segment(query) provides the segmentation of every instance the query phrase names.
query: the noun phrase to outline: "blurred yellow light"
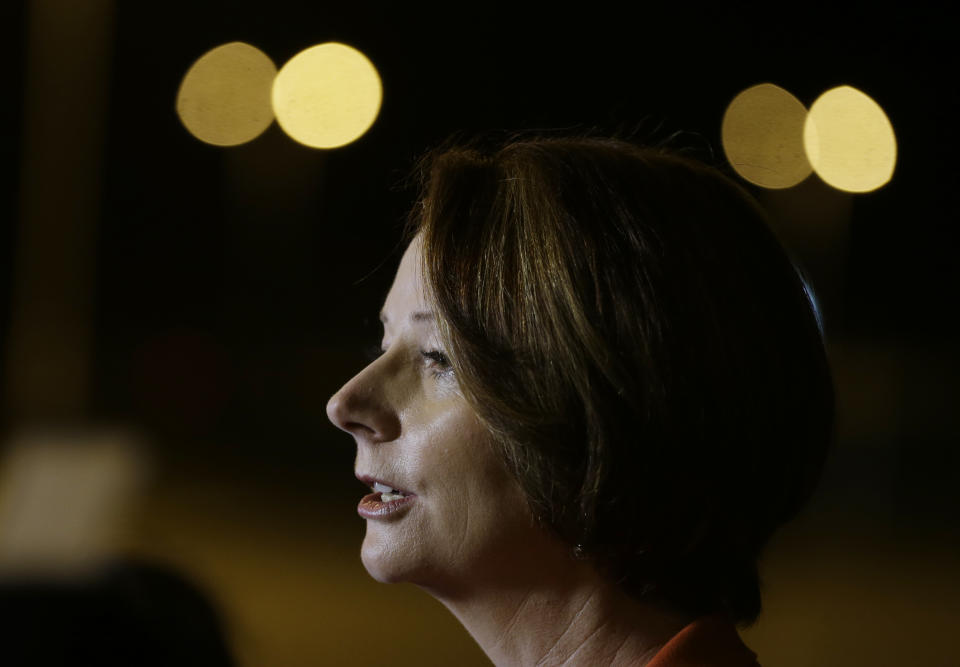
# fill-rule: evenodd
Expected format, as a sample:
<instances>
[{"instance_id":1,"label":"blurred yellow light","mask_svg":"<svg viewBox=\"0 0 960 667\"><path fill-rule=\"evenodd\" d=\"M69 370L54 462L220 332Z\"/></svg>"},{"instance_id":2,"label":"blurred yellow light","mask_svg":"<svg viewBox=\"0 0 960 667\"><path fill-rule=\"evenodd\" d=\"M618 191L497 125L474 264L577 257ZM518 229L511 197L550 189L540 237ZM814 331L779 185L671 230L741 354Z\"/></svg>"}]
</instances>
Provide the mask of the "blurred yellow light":
<instances>
[{"instance_id":1,"label":"blurred yellow light","mask_svg":"<svg viewBox=\"0 0 960 667\"><path fill-rule=\"evenodd\" d=\"M267 55L255 47L241 42L232 42L212 49L199 58L186 73L177 95L176 110L182 122L189 132L202 141L219 146L231 146L245 143L259 136L273 121L273 113L270 101L271 87L277 71L275 65Z\"/></svg>"},{"instance_id":2,"label":"blurred yellow light","mask_svg":"<svg viewBox=\"0 0 960 667\"><path fill-rule=\"evenodd\" d=\"M728 105L723 118L721 132L722 144L729 163L738 174L749 182L770 189L790 188L810 176L811 168L804 150L804 125L807 115L806 107L789 92L773 84L763 83L751 87L738 94Z\"/></svg>"},{"instance_id":3,"label":"blurred yellow light","mask_svg":"<svg viewBox=\"0 0 960 667\"><path fill-rule=\"evenodd\" d=\"M359 51L347 45L332 42L311 47L297 54L282 67L274 82L272 96L274 109L279 125L295 140L310 147L327 149L342 146L355 140L365 133L377 117L382 99L382 87L378 72L369 59Z\"/></svg>"},{"instance_id":4,"label":"blurred yellow light","mask_svg":"<svg viewBox=\"0 0 960 667\"><path fill-rule=\"evenodd\" d=\"M808 157L816 173L828 184L838 189L850 192L868 192L883 186L891 179L896 162L897 146L893 128L882 108L866 94L849 86L841 86L824 92L811 107L804 130L804 141Z\"/></svg>"}]
</instances>

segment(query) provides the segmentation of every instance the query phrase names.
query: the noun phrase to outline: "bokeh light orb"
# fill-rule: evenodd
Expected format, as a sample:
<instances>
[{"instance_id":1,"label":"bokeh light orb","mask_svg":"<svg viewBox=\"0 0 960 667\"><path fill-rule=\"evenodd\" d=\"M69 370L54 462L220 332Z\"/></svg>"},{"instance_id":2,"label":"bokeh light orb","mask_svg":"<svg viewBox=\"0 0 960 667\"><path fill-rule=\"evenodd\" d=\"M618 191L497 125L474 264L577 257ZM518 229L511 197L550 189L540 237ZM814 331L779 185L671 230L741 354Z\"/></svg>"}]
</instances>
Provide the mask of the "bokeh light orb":
<instances>
[{"instance_id":1,"label":"bokeh light orb","mask_svg":"<svg viewBox=\"0 0 960 667\"><path fill-rule=\"evenodd\" d=\"M804 132L807 110L797 98L783 88L770 83L762 83L742 91L730 102L723 116L721 131L722 144L729 163L742 178L756 185L771 189L782 189L795 186L807 178L812 170L804 150Z\"/></svg>"},{"instance_id":2,"label":"bokeh light orb","mask_svg":"<svg viewBox=\"0 0 960 667\"><path fill-rule=\"evenodd\" d=\"M811 106L804 129L804 141L808 157L814 170L827 184L844 191L858 193L868 192L883 186L892 178L897 156L897 144L892 125L882 108L866 94L850 86L840 86L824 92Z\"/></svg>"},{"instance_id":3,"label":"bokeh light orb","mask_svg":"<svg viewBox=\"0 0 960 667\"><path fill-rule=\"evenodd\" d=\"M266 54L252 45L241 42L233 42L216 47L203 55L189 68L183 79L176 97L176 112L187 130L199 140L218 146L233 146L249 142L267 129L274 117L271 102L271 88L277 72L275 65Z\"/></svg>"},{"instance_id":4,"label":"bokeh light orb","mask_svg":"<svg viewBox=\"0 0 960 667\"><path fill-rule=\"evenodd\" d=\"M374 65L363 53L345 44L330 42L311 47L295 55L281 68L274 81L272 96L274 112L281 128L296 141L314 148L330 149L345 145L356 140L370 128L378 115L382 100L382 86L380 77Z\"/></svg>"}]
</instances>

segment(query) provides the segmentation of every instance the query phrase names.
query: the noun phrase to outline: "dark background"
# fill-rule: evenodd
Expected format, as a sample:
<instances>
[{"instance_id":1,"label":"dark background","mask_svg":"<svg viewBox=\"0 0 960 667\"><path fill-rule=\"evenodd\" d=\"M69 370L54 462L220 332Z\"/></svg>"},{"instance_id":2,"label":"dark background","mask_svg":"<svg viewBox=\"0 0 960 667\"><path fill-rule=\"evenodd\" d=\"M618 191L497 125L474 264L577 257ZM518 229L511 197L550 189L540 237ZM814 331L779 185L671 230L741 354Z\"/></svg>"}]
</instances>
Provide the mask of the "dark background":
<instances>
[{"instance_id":1,"label":"dark background","mask_svg":"<svg viewBox=\"0 0 960 667\"><path fill-rule=\"evenodd\" d=\"M452 135L532 129L612 131L647 143L668 140L723 167L719 135L723 110L736 93L755 83L776 82L809 106L826 89L847 83L867 93L885 109L897 134L899 158L892 182L872 194L850 195L833 191L813 177L788 193L753 190L769 209L782 240L809 270L825 312L828 345L837 372L841 435L809 520L819 545L854 534L889 545L927 544L953 567L957 563L958 467L958 278L953 229L957 222L957 101L955 44L944 13L913 6L897 13L787 5L765 10L729 3L697 6L589 3L575 11L513 3L411 9L410 3L118 2L108 8L103 89L88 91L103 130L96 135L96 214L86 223L90 341L80 350L90 364L81 399L60 410L17 403L16 383L5 382L5 434L36 421L122 424L146 436L156 454L156 497L173 498L187 485L197 493L234 495L271 516L315 516L353 512L352 442L326 422L324 402L362 363L363 347L378 337L377 311L399 258L400 229L414 194L403 182L419 153ZM367 135L344 148L321 152L296 144L274 124L251 144L223 149L199 142L184 129L174 111L175 92L191 63L214 46L238 40L256 45L279 65L309 45L338 40L362 50L379 69L385 92L379 117ZM26 170L42 180L28 158L37 130L29 131L28 2L5 2L2 46L8 74L1 150L14 175L4 181L0 285L0 334L5 342L16 313L16 248L29 218L22 205ZM132 539L143 551L180 555L201 579L216 569L216 557L198 566L189 547L155 547L202 507L176 515L174 498L168 523L149 523ZM47 181L46 196L55 200L67 172ZM242 581L213 581L225 600ZM354 548L361 526L350 523L343 540ZM227 513L211 518L211 525L245 522ZM89 49L80 39L61 48ZM80 145L63 147L65 162ZM69 123L72 107L57 110Z\"/></svg>"}]
</instances>

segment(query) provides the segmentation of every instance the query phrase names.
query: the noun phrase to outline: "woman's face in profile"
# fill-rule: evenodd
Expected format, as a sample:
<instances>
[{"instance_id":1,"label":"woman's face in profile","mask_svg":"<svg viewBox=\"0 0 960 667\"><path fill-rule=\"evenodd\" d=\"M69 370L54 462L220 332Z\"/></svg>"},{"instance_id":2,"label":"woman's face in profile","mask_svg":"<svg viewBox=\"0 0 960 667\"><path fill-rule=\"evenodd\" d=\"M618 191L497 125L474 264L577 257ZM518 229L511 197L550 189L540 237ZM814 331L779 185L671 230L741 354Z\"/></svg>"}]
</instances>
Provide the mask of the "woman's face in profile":
<instances>
[{"instance_id":1,"label":"woman's face in profile","mask_svg":"<svg viewBox=\"0 0 960 667\"><path fill-rule=\"evenodd\" d=\"M380 315L383 323L382 354L345 385L328 401L327 414L335 425L353 435L357 448L355 474L372 489L357 508L367 525L361 555L364 566L375 579L384 582L413 582L430 590L466 585L509 565L511 553L534 529L522 492L493 451L488 434L463 396L442 345L432 306L420 277L420 246L418 238L406 250Z\"/></svg>"}]
</instances>

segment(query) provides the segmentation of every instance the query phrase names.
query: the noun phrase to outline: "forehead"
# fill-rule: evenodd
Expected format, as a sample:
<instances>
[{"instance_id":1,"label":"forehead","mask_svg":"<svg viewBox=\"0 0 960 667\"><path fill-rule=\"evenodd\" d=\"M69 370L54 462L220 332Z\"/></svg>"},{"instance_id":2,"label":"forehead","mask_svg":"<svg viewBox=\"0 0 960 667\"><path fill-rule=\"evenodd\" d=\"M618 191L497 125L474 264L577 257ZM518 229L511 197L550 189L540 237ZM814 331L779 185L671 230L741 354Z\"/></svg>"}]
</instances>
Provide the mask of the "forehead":
<instances>
[{"instance_id":1,"label":"forehead","mask_svg":"<svg viewBox=\"0 0 960 667\"><path fill-rule=\"evenodd\" d=\"M421 274L421 257L419 236L407 248L402 258L392 285L388 293L379 317L385 324L396 325L405 321L417 322L432 319L431 306L426 294Z\"/></svg>"}]
</instances>

